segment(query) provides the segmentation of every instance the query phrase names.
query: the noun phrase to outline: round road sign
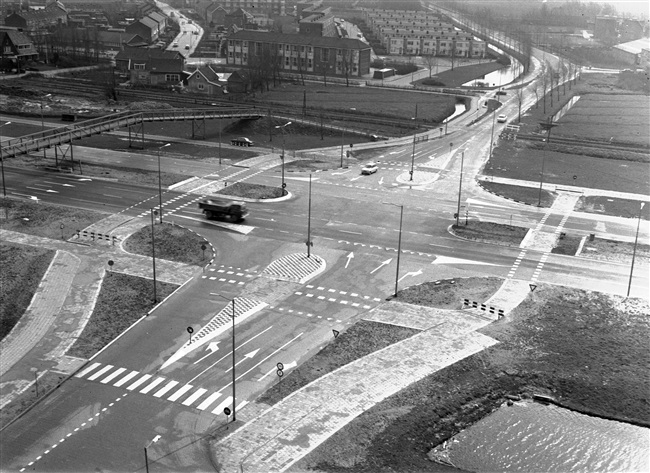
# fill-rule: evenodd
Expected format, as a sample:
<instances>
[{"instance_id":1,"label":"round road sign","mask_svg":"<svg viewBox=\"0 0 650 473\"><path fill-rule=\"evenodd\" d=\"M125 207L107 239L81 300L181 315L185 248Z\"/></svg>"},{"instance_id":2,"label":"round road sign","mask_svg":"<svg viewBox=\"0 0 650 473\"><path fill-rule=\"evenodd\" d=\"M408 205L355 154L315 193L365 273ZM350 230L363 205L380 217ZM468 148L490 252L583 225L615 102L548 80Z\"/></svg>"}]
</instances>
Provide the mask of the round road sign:
<instances>
[{"instance_id":1,"label":"round road sign","mask_svg":"<svg viewBox=\"0 0 650 473\"><path fill-rule=\"evenodd\" d=\"M192 334L194 331L192 327L190 326L191 327L187 327L187 332L190 334Z\"/></svg>"},{"instance_id":2,"label":"round road sign","mask_svg":"<svg viewBox=\"0 0 650 473\"><path fill-rule=\"evenodd\" d=\"M228 416L232 413L231 412L230 408L226 407L224 409L224 414Z\"/></svg>"}]
</instances>

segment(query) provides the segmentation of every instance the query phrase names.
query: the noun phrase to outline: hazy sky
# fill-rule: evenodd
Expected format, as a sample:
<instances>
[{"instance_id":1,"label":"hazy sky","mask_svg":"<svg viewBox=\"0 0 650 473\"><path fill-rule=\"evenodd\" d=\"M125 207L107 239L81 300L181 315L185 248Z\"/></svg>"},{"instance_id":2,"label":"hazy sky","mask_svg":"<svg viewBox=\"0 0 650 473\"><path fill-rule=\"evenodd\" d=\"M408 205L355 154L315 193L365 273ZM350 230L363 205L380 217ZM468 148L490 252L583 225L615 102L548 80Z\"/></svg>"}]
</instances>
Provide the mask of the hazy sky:
<instances>
[{"instance_id":1,"label":"hazy sky","mask_svg":"<svg viewBox=\"0 0 650 473\"><path fill-rule=\"evenodd\" d=\"M610 0L608 1L599 1L594 3L608 3L616 7L617 11L621 13L626 12L632 13L636 15L644 15L647 19L650 15L650 2L647 0Z\"/></svg>"}]
</instances>

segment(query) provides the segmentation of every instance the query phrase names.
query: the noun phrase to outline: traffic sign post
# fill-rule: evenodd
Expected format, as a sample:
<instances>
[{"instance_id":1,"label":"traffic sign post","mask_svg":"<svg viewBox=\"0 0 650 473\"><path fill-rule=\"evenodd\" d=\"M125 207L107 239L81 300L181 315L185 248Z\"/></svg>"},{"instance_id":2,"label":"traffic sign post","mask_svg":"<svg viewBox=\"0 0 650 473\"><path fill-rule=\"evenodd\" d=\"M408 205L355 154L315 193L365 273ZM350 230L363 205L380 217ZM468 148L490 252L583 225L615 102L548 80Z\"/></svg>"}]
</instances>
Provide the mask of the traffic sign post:
<instances>
[{"instance_id":1,"label":"traffic sign post","mask_svg":"<svg viewBox=\"0 0 650 473\"><path fill-rule=\"evenodd\" d=\"M193 331L194 331L192 327L190 326L191 327L187 327L187 331L189 335L189 343L191 343L191 339Z\"/></svg>"}]
</instances>

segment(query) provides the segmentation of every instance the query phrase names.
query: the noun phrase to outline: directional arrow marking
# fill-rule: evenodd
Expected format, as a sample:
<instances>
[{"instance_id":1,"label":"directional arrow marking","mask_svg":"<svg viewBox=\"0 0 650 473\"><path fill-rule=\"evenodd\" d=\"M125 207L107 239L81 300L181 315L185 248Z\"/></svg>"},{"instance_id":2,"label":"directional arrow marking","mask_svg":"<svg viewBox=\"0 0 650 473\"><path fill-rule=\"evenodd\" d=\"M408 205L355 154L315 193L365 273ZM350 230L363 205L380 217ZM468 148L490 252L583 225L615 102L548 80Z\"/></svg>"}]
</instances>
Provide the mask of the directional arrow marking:
<instances>
[{"instance_id":1,"label":"directional arrow marking","mask_svg":"<svg viewBox=\"0 0 650 473\"><path fill-rule=\"evenodd\" d=\"M206 350L210 350L210 353L202 357L198 360L194 362L194 365L198 363L209 356L217 351L218 351L218 342L210 342L206 348Z\"/></svg>"},{"instance_id":2,"label":"directional arrow marking","mask_svg":"<svg viewBox=\"0 0 650 473\"><path fill-rule=\"evenodd\" d=\"M413 276L412 277L422 274L422 270L420 268L420 270L413 272L409 272L407 273L398 280L400 281L405 278L409 276Z\"/></svg>"},{"instance_id":3,"label":"directional arrow marking","mask_svg":"<svg viewBox=\"0 0 650 473\"><path fill-rule=\"evenodd\" d=\"M349 264L351 259L355 257L354 256L353 252L350 252L347 256L347 262L346 260L345 268L347 268Z\"/></svg>"},{"instance_id":4,"label":"directional arrow marking","mask_svg":"<svg viewBox=\"0 0 650 473\"><path fill-rule=\"evenodd\" d=\"M249 353L244 355L244 358L236 363L235 364L234 366L236 367L237 366L248 358L248 359L252 359L257 353L260 349L255 349L255 350ZM229 367L225 372L227 373L233 369L233 367Z\"/></svg>"},{"instance_id":5,"label":"directional arrow marking","mask_svg":"<svg viewBox=\"0 0 650 473\"><path fill-rule=\"evenodd\" d=\"M383 176L382 176L379 181L378 184L381 185L383 184L383 180L384 180Z\"/></svg>"},{"instance_id":6,"label":"directional arrow marking","mask_svg":"<svg viewBox=\"0 0 650 473\"><path fill-rule=\"evenodd\" d=\"M361 178L363 176L360 176L350 179L351 181L355 181Z\"/></svg>"},{"instance_id":7,"label":"directional arrow marking","mask_svg":"<svg viewBox=\"0 0 650 473\"><path fill-rule=\"evenodd\" d=\"M51 193L58 193L60 192L53 190L49 189L47 190L46 191L46 192Z\"/></svg>"},{"instance_id":8,"label":"directional arrow marking","mask_svg":"<svg viewBox=\"0 0 650 473\"><path fill-rule=\"evenodd\" d=\"M381 263L380 266L379 266L369 273L372 274L384 266L388 264L392 261L392 258L389 259Z\"/></svg>"},{"instance_id":9,"label":"directional arrow marking","mask_svg":"<svg viewBox=\"0 0 650 473\"><path fill-rule=\"evenodd\" d=\"M444 256L437 256L435 260L430 264L468 264L481 265L500 266L498 265L479 261L463 259Z\"/></svg>"}]
</instances>

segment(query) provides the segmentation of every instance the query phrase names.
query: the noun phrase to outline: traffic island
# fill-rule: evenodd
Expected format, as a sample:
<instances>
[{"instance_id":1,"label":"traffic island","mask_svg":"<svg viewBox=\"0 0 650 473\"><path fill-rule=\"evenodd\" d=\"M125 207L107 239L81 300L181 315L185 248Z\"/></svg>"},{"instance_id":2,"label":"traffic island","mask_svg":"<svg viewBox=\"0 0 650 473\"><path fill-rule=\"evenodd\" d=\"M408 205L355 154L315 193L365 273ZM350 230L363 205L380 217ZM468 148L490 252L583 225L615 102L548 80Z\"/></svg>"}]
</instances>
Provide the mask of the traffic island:
<instances>
[{"instance_id":1,"label":"traffic island","mask_svg":"<svg viewBox=\"0 0 650 473\"><path fill-rule=\"evenodd\" d=\"M505 246L510 246L519 247L530 229L527 228L491 222L469 221L464 225L450 225L449 232L453 235L464 239Z\"/></svg>"}]
</instances>

